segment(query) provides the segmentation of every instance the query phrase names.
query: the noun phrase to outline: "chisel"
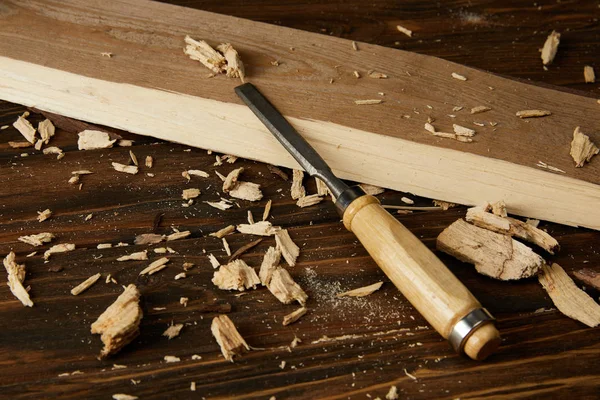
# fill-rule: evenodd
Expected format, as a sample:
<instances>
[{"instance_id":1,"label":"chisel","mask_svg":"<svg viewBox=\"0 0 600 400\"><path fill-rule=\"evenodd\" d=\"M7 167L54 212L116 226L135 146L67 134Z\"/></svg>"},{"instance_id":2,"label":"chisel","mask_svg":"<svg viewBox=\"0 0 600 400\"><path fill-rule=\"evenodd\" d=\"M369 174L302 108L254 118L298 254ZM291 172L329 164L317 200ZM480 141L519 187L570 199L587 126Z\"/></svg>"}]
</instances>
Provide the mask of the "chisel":
<instances>
[{"instance_id":1,"label":"chisel","mask_svg":"<svg viewBox=\"0 0 600 400\"><path fill-rule=\"evenodd\" d=\"M400 291L423 316L451 345L459 353L463 352L473 359L482 360L494 352L500 344L500 335L494 324L495 320L470 292L423 243L382 207L374 196L368 195L358 186L350 187L335 176L330 168L318 154L264 96L249 82L235 88L237 94L309 175L320 179L325 183L336 200L335 205L347 229L354 233L378 265Z\"/></svg>"}]
</instances>

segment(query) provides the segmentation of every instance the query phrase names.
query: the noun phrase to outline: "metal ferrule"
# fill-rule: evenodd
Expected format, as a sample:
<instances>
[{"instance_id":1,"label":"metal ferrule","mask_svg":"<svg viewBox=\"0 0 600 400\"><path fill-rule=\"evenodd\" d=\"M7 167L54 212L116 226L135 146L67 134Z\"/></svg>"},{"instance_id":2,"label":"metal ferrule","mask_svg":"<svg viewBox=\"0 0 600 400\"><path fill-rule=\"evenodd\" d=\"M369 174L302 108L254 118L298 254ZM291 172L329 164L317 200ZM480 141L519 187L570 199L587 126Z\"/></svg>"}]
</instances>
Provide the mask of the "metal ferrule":
<instances>
[{"instance_id":1,"label":"metal ferrule","mask_svg":"<svg viewBox=\"0 0 600 400\"><path fill-rule=\"evenodd\" d=\"M348 188L339 194L335 203L336 208L340 216L343 217L344 213L347 208L352 202L358 198L366 195L363 189L359 186L352 186Z\"/></svg>"},{"instance_id":2,"label":"metal ferrule","mask_svg":"<svg viewBox=\"0 0 600 400\"><path fill-rule=\"evenodd\" d=\"M477 328L487 323L492 323L496 319L484 308L478 308L473 310L455 324L448 338L450 343L456 352L461 353L463 352L464 346L467 340Z\"/></svg>"}]
</instances>

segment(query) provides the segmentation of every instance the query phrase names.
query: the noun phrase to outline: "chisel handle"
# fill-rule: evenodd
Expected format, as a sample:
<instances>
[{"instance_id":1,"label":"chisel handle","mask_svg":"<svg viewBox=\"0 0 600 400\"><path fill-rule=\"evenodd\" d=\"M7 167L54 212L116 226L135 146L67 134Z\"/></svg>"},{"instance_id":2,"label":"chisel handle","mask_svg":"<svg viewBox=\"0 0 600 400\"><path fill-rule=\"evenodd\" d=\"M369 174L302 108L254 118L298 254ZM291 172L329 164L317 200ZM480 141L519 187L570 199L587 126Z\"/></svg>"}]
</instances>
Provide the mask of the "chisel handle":
<instances>
[{"instance_id":1,"label":"chisel handle","mask_svg":"<svg viewBox=\"0 0 600 400\"><path fill-rule=\"evenodd\" d=\"M470 292L424 244L380 205L376 197L365 195L354 199L344 210L343 221L347 229L354 233L378 265L407 299L444 338L448 339L457 351L464 351L471 359L482 360L494 352L500 344L500 335L493 323L493 319Z\"/></svg>"}]
</instances>

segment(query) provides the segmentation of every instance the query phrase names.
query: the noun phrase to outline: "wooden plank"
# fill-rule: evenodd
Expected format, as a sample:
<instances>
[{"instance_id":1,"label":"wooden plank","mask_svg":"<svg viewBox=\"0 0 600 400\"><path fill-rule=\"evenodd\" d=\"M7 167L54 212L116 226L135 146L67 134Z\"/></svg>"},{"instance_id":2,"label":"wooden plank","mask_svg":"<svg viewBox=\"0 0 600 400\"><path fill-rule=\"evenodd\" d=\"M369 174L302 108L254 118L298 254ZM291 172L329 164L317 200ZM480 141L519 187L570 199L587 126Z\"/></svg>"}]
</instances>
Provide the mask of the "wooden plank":
<instances>
[{"instance_id":1,"label":"wooden plank","mask_svg":"<svg viewBox=\"0 0 600 400\"><path fill-rule=\"evenodd\" d=\"M186 33L214 44L223 41L234 43L246 63L247 74L316 146L341 177L465 204L475 204L486 200L505 199L512 213L569 224L600 229L600 211L594 207L600 198L598 162L576 170L567 152L574 126L581 125L584 132L592 132L600 123L596 100L518 83L438 59L364 44L355 52L348 41L213 14L135 0L106 4L72 0L58 3L50 1L8 2L1 15L0 42L3 87L2 98L58 113L135 132L287 166L296 165L233 95L232 88L239 82L221 77L208 79L202 66L182 56L182 38ZM428 116L434 117L440 130L448 130L453 123L472 127L474 121L499 122L498 127L478 127L475 142L468 144L432 137L422 129ZM533 121L522 121L514 115L519 109L550 109L554 115ZM389 79L354 78L352 70L366 71L372 68L387 74ZM539 160L566 171L565 177L534 169ZM383 91L383 105L355 106L354 99L377 97ZM465 111L480 104L490 106L492 111L474 116ZM466 107L454 119L447 117L454 106ZM452 71L468 77L466 83L451 78ZM264 37L279 38L265 47ZM101 57L100 52L113 52L113 58ZM58 34L68 31L77 41ZM270 64L275 58L282 63L278 68Z\"/></svg>"}]
</instances>

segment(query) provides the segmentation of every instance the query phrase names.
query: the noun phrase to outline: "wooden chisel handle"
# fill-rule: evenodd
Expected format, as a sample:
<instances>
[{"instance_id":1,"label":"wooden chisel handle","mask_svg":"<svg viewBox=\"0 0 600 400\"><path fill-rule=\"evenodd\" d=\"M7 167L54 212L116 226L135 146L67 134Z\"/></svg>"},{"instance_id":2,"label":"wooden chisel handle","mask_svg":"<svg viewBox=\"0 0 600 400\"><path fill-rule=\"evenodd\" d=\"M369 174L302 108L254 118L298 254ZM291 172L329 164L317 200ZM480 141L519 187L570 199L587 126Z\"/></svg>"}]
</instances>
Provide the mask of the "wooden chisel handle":
<instances>
[{"instance_id":1,"label":"wooden chisel handle","mask_svg":"<svg viewBox=\"0 0 600 400\"><path fill-rule=\"evenodd\" d=\"M375 196L365 195L354 199L346 208L343 214L343 222L347 229L354 233L378 265L401 292L443 337L449 339L455 350L464 351L471 359L482 360L494 352L500 344L500 335L493 323L493 319L469 291L425 245L381 206Z\"/></svg>"}]
</instances>

